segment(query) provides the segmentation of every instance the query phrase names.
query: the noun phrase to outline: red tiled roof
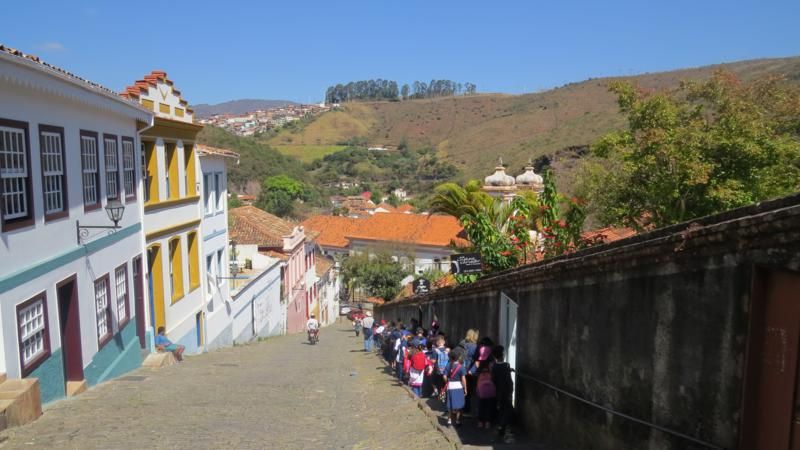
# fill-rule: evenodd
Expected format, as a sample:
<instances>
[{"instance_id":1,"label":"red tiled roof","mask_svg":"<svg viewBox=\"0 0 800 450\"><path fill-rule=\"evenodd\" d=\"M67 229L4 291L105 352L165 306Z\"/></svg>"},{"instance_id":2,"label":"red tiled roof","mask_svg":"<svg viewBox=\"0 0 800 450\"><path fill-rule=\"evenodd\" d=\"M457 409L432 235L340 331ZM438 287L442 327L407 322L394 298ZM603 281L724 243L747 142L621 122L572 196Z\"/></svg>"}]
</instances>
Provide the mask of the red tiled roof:
<instances>
[{"instance_id":1,"label":"red tiled roof","mask_svg":"<svg viewBox=\"0 0 800 450\"><path fill-rule=\"evenodd\" d=\"M138 101L140 94L147 93L150 86L156 87L159 80L173 87L173 81L169 80L165 71L158 70L154 70L149 74L144 76L142 80L137 80L134 84L125 88L125 89L120 95L127 98ZM180 104L185 107L187 112L191 113L195 112L190 108L188 108L188 102L182 98L179 90L173 88L173 93L180 98Z\"/></svg>"},{"instance_id":2,"label":"red tiled roof","mask_svg":"<svg viewBox=\"0 0 800 450\"><path fill-rule=\"evenodd\" d=\"M320 233L316 240L318 244L324 247L331 247L344 248L349 245L349 241L345 236L350 233L354 232L357 228L361 219L339 216L327 216L320 215L310 217L302 223L306 230L311 230Z\"/></svg>"},{"instance_id":3,"label":"red tiled roof","mask_svg":"<svg viewBox=\"0 0 800 450\"><path fill-rule=\"evenodd\" d=\"M607 227L585 232L581 235L584 240L593 241L597 243L608 243L627 238L636 235L637 233L634 229L628 228Z\"/></svg>"},{"instance_id":4,"label":"red tiled roof","mask_svg":"<svg viewBox=\"0 0 800 450\"><path fill-rule=\"evenodd\" d=\"M412 212L414 211L414 207L412 205L408 204L402 204L396 208L396 211L401 213Z\"/></svg>"},{"instance_id":5,"label":"red tiled roof","mask_svg":"<svg viewBox=\"0 0 800 450\"><path fill-rule=\"evenodd\" d=\"M253 206L242 206L242 207L230 209L229 213L231 220L229 231L230 238L240 244L270 247L283 247L283 237L291 234L294 228L293 224Z\"/></svg>"},{"instance_id":6,"label":"red tiled roof","mask_svg":"<svg viewBox=\"0 0 800 450\"><path fill-rule=\"evenodd\" d=\"M196 145L197 150L201 155L205 154L210 155L216 155L225 157L229 157L238 159L240 156L240 154L231 150L221 148L213 147L201 144Z\"/></svg>"},{"instance_id":7,"label":"red tiled roof","mask_svg":"<svg viewBox=\"0 0 800 450\"><path fill-rule=\"evenodd\" d=\"M87 87L91 89L118 98L120 97L118 93L100 84L81 77L44 61L35 55L27 54L19 50L0 44L0 53L19 58L35 65L41 70L59 75L68 79L73 82ZM133 102L122 100L124 103L135 104Z\"/></svg>"},{"instance_id":8,"label":"red tiled roof","mask_svg":"<svg viewBox=\"0 0 800 450\"><path fill-rule=\"evenodd\" d=\"M288 261L289 257L289 256L281 252L279 252L270 250L268 251L263 251L259 252L260 254L278 259L282 261Z\"/></svg>"},{"instance_id":9,"label":"red tiled roof","mask_svg":"<svg viewBox=\"0 0 800 450\"><path fill-rule=\"evenodd\" d=\"M376 214L370 217L362 219L360 225L356 231L346 236L351 239L358 239L407 243L412 244L445 247L449 246L453 243L460 246L469 245L467 241L458 236L463 228L457 219L451 216L441 215L419 215L396 213L386 213L384 214Z\"/></svg>"},{"instance_id":10,"label":"red tiled roof","mask_svg":"<svg viewBox=\"0 0 800 450\"><path fill-rule=\"evenodd\" d=\"M383 202L376 206L376 209L380 208L384 209L388 212L397 212L397 209L391 205Z\"/></svg>"},{"instance_id":11,"label":"red tiled roof","mask_svg":"<svg viewBox=\"0 0 800 450\"><path fill-rule=\"evenodd\" d=\"M323 256L317 252L315 255L315 271L317 276L320 277L324 276L334 265L333 259Z\"/></svg>"}]
</instances>

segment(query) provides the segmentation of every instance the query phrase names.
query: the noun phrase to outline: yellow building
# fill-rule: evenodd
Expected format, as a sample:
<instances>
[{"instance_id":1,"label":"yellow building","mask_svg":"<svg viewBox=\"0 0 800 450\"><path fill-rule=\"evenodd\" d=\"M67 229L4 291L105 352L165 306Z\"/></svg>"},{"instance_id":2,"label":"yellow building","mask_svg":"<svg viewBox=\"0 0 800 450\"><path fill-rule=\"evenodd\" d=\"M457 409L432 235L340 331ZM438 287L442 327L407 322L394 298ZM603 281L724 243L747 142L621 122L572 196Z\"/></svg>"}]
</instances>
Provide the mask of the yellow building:
<instances>
[{"instance_id":1,"label":"yellow building","mask_svg":"<svg viewBox=\"0 0 800 450\"><path fill-rule=\"evenodd\" d=\"M163 326L169 339L186 347L187 354L202 351L204 343L203 290L202 286L205 282L202 269L200 227L202 215L198 173L198 159L195 143L196 136L203 126L194 123L194 114L164 71L154 71L127 88L122 95L139 103L155 113L154 126L141 132L142 158L145 197L143 226L147 253L147 274L149 303L147 335L151 344L153 333Z\"/></svg>"}]
</instances>

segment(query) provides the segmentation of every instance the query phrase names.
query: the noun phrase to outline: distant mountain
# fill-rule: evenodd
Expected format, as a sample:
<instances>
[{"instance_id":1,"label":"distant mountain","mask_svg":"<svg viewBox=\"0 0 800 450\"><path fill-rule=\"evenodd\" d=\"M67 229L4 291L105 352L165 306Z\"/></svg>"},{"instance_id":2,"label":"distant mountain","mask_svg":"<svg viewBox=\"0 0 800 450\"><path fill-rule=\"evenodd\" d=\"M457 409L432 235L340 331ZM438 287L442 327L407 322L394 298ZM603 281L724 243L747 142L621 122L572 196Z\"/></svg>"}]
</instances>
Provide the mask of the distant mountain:
<instances>
[{"instance_id":1,"label":"distant mountain","mask_svg":"<svg viewBox=\"0 0 800 450\"><path fill-rule=\"evenodd\" d=\"M297 104L296 102L284 100L241 99L224 102L217 104L202 104L194 105L193 108L197 116L201 118L221 114L243 114L251 111L268 109Z\"/></svg>"}]
</instances>

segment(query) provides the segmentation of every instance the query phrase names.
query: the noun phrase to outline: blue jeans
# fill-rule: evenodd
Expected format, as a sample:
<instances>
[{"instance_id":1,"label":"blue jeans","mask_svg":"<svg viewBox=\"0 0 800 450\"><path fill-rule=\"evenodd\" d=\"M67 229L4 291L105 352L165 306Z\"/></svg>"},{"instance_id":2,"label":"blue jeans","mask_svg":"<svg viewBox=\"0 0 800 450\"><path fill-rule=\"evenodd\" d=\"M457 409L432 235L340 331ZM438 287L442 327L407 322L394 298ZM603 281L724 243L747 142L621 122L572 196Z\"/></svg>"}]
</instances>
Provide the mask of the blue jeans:
<instances>
[{"instance_id":1,"label":"blue jeans","mask_svg":"<svg viewBox=\"0 0 800 450\"><path fill-rule=\"evenodd\" d=\"M398 380L402 381L403 379L403 366L402 362L397 362L396 365L396 373Z\"/></svg>"},{"instance_id":2,"label":"blue jeans","mask_svg":"<svg viewBox=\"0 0 800 450\"><path fill-rule=\"evenodd\" d=\"M416 396L421 398L422 388L422 386L412 386L411 388L414 393Z\"/></svg>"},{"instance_id":3,"label":"blue jeans","mask_svg":"<svg viewBox=\"0 0 800 450\"><path fill-rule=\"evenodd\" d=\"M365 338L364 341L364 350L368 352L372 350L372 341L373 343L372 336L370 336Z\"/></svg>"}]
</instances>

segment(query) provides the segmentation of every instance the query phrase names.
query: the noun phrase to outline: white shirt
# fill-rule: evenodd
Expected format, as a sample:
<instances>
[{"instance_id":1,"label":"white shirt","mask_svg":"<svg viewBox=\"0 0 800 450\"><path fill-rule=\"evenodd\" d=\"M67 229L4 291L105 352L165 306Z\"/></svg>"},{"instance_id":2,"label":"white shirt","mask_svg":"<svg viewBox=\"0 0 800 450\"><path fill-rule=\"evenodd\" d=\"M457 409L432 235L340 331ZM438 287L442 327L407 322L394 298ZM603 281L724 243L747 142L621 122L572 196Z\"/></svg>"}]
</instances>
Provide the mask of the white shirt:
<instances>
[{"instance_id":1,"label":"white shirt","mask_svg":"<svg viewBox=\"0 0 800 450\"><path fill-rule=\"evenodd\" d=\"M319 328L319 322L314 318L310 318L307 322L306 326L307 330L315 330Z\"/></svg>"}]
</instances>

